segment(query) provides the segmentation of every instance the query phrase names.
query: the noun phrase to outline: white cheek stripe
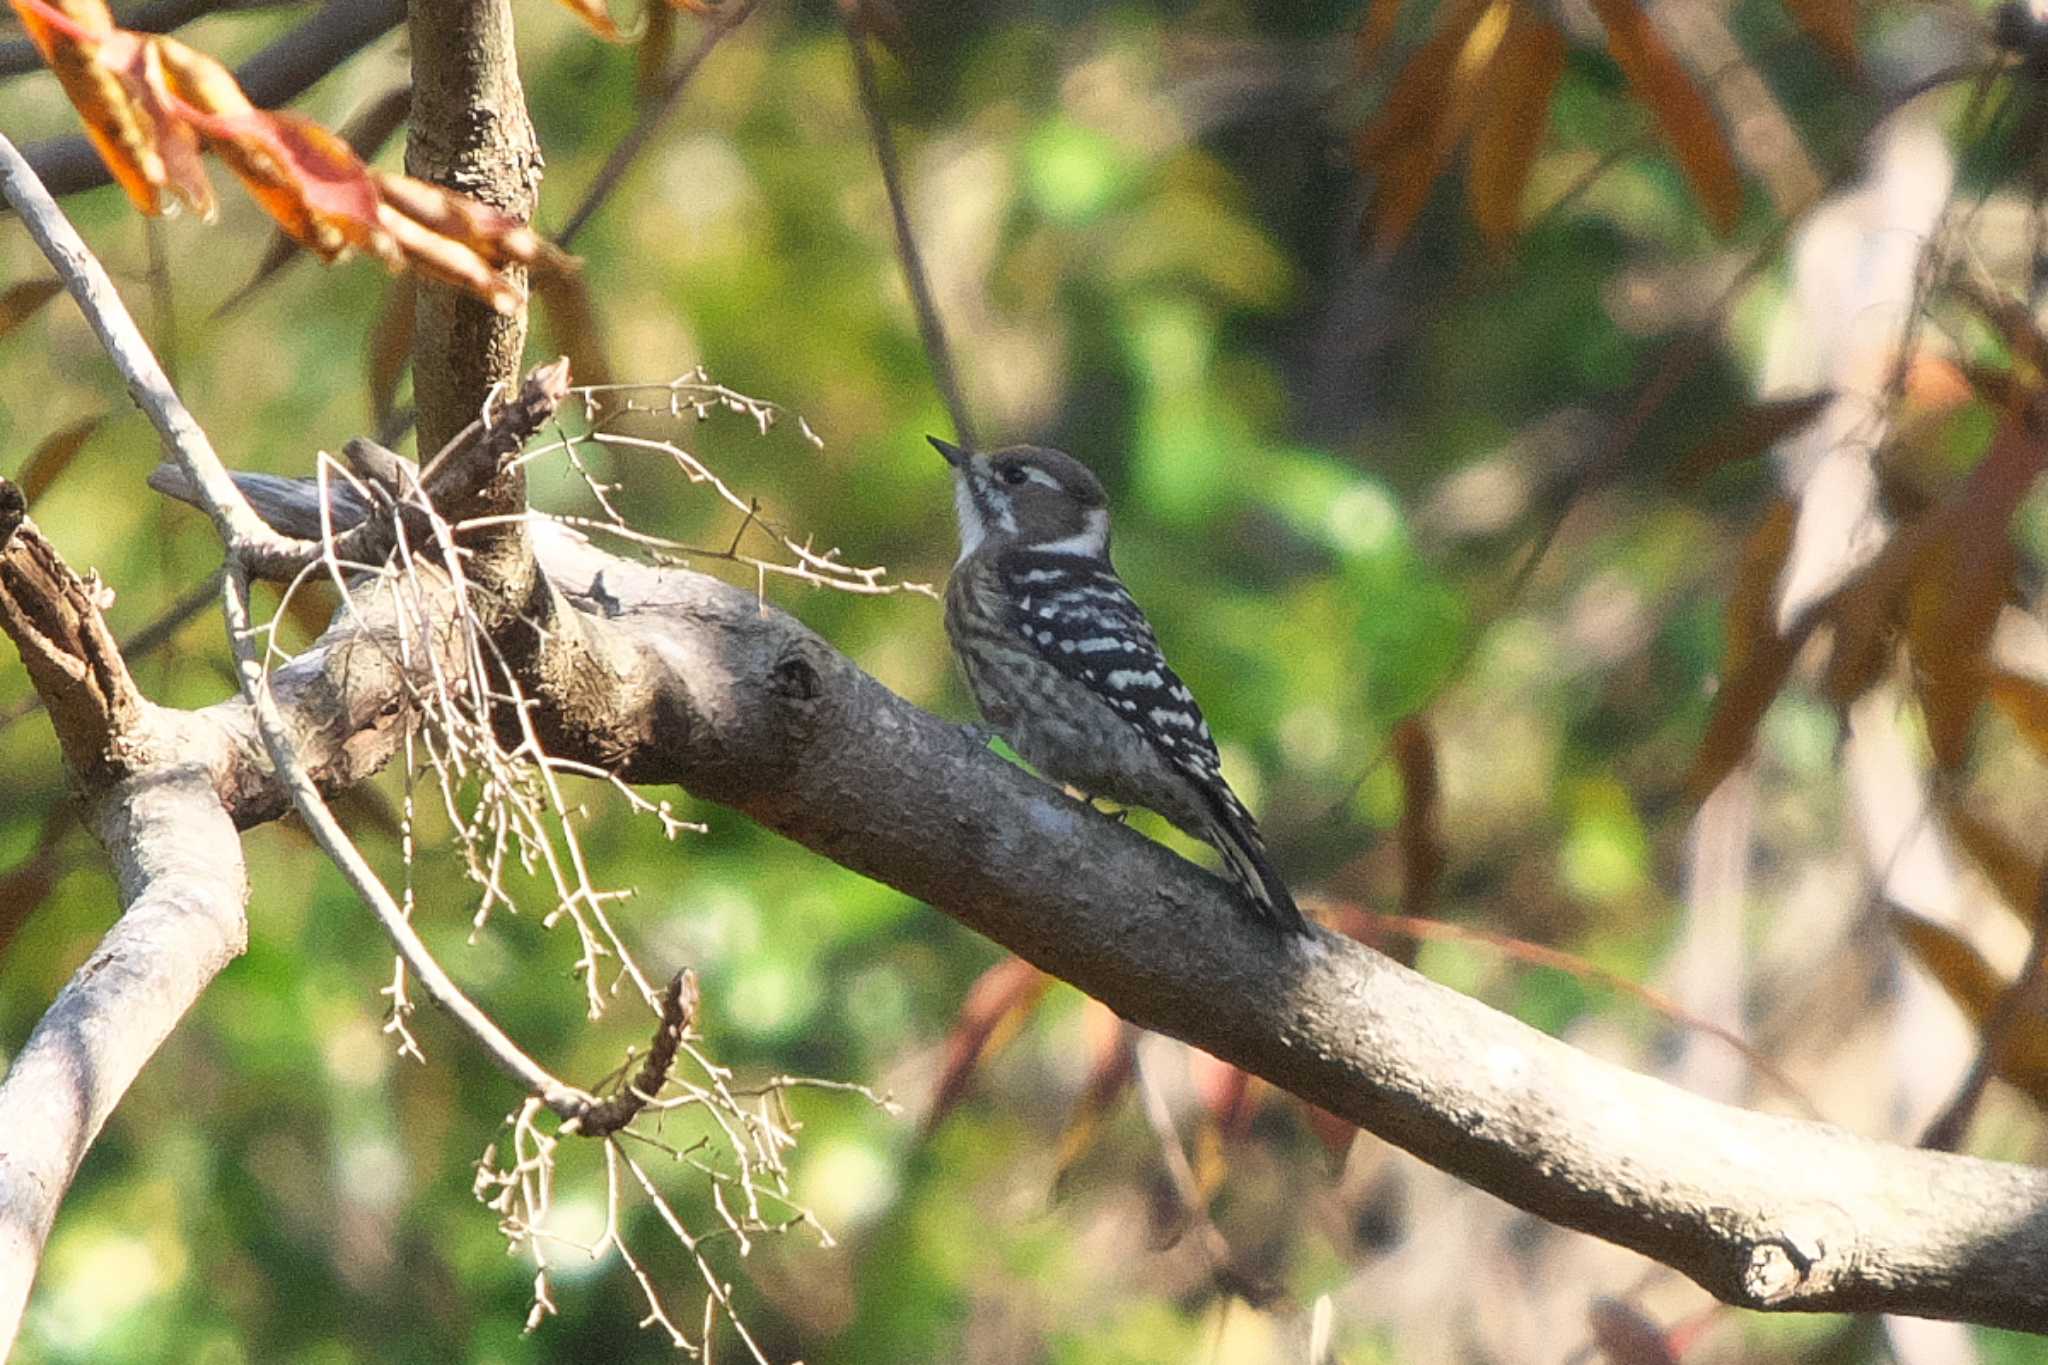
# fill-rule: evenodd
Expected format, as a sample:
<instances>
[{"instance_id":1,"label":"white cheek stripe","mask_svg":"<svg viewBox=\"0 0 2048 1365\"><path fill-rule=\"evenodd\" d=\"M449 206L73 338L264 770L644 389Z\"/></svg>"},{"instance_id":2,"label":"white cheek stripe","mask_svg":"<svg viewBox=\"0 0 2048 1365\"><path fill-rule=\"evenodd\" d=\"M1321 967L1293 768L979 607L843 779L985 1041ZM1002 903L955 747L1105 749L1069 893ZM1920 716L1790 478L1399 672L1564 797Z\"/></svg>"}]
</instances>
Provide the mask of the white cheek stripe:
<instances>
[{"instance_id":1,"label":"white cheek stripe","mask_svg":"<svg viewBox=\"0 0 2048 1365\"><path fill-rule=\"evenodd\" d=\"M954 475L954 500L961 541L961 551L957 563L965 560L984 542L989 529L982 507L975 497L971 474L956 471ZM997 529L1007 534L1015 534L1016 524L1006 500L997 499Z\"/></svg>"},{"instance_id":2,"label":"white cheek stripe","mask_svg":"<svg viewBox=\"0 0 2048 1365\"><path fill-rule=\"evenodd\" d=\"M1056 540L1037 544L1030 548L1041 552L1056 554L1072 554L1099 558L1106 551L1109 529L1109 518L1106 510L1097 507L1085 513L1082 530L1070 536Z\"/></svg>"}]
</instances>

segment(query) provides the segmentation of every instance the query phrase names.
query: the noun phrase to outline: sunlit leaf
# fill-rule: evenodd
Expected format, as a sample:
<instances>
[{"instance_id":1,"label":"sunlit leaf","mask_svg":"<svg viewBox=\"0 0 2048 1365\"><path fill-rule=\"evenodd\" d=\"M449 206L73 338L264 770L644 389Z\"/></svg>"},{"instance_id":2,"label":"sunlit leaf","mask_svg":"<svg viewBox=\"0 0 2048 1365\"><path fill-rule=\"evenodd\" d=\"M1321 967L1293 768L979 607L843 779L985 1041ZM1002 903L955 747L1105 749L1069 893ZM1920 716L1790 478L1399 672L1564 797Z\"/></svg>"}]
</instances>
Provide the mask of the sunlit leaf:
<instances>
[{"instance_id":1,"label":"sunlit leaf","mask_svg":"<svg viewBox=\"0 0 2048 1365\"><path fill-rule=\"evenodd\" d=\"M72 423L52 433L39 443L24 462L17 479L30 506L57 481L105 420L106 414L98 414Z\"/></svg>"},{"instance_id":2,"label":"sunlit leaf","mask_svg":"<svg viewBox=\"0 0 2048 1365\"><path fill-rule=\"evenodd\" d=\"M213 214L214 198L199 163L197 134L172 112L154 39L116 28L102 0L9 0L16 14L82 119L88 137L115 179L138 209L149 215L163 211L166 189L203 216Z\"/></svg>"},{"instance_id":3,"label":"sunlit leaf","mask_svg":"<svg viewBox=\"0 0 2048 1365\"><path fill-rule=\"evenodd\" d=\"M621 32L610 16L605 0L557 0L602 39L615 42L622 41Z\"/></svg>"},{"instance_id":4,"label":"sunlit leaf","mask_svg":"<svg viewBox=\"0 0 2048 1365\"><path fill-rule=\"evenodd\" d=\"M1970 943L1950 929L1905 911L1893 911L1889 918L1902 943L1940 985L1981 1035L1999 1008L2010 986ZM2006 1021L1992 1058L1995 1073L2028 1095L2037 1104L2048 1108L2048 1013L2044 1013L2038 994Z\"/></svg>"},{"instance_id":5,"label":"sunlit leaf","mask_svg":"<svg viewBox=\"0 0 2048 1365\"><path fill-rule=\"evenodd\" d=\"M62 283L54 277L28 280L18 283L0 293L0 337L4 337L18 328L64 289Z\"/></svg>"},{"instance_id":6,"label":"sunlit leaf","mask_svg":"<svg viewBox=\"0 0 2048 1365\"><path fill-rule=\"evenodd\" d=\"M961 1099L980 1061L1005 1046L1052 984L1052 979L1024 960L1012 957L987 970L970 988L946 1043L946 1055L923 1126L927 1132L936 1127Z\"/></svg>"},{"instance_id":7,"label":"sunlit leaf","mask_svg":"<svg viewBox=\"0 0 2048 1365\"><path fill-rule=\"evenodd\" d=\"M1674 151L1684 175L1717 232L1724 235L1733 229L1742 205L1742 185L1724 133L1711 106L1635 0L1592 0L1592 5L1607 32L1610 52L1640 99L1649 108Z\"/></svg>"},{"instance_id":8,"label":"sunlit leaf","mask_svg":"<svg viewBox=\"0 0 2048 1365\"><path fill-rule=\"evenodd\" d=\"M1766 400L1746 405L1689 451L1676 468L1673 477L1682 486L1697 482L1716 470L1762 456L1779 443L1818 419L1835 397L1831 390L1790 398Z\"/></svg>"},{"instance_id":9,"label":"sunlit leaf","mask_svg":"<svg viewBox=\"0 0 2048 1365\"><path fill-rule=\"evenodd\" d=\"M1565 63L1567 45L1563 34L1545 15L1525 5L1518 5L1502 44L1492 96L1478 117L1471 141L1467 188L1474 219L1483 237L1497 251L1504 251L1520 230L1525 189L1547 129L1550 102Z\"/></svg>"},{"instance_id":10,"label":"sunlit leaf","mask_svg":"<svg viewBox=\"0 0 2048 1365\"><path fill-rule=\"evenodd\" d=\"M340 136L358 158L367 161L374 157L403 124L410 110L412 92L410 84L400 84L390 88L367 105L340 130ZM215 310L215 318L224 315L244 303L289 263L298 258L299 246L291 236L280 229L272 238L250 279Z\"/></svg>"}]
</instances>

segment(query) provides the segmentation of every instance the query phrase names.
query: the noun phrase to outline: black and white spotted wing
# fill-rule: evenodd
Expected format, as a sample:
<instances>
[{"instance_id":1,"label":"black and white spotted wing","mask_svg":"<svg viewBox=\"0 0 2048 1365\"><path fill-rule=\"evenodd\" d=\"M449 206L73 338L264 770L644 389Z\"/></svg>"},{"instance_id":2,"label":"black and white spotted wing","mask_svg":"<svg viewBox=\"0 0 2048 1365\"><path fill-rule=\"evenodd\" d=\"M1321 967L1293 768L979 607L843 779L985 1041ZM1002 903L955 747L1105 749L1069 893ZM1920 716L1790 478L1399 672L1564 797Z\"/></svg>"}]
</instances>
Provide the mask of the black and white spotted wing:
<instances>
[{"instance_id":1,"label":"black and white spotted wing","mask_svg":"<svg viewBox=\"0 0 2048 1365\"><path fill-rule=\"evenodd\" d=\"M1048 663L1101 696L1173 764L1213 782L1220 772L1220 760L1211 733L1192 694L1168 664L1141 609L1105 560L1077 555L1015 549L1000 556L996 565L1012 612L1012 626Z\"/></svg>"}]
</instances>

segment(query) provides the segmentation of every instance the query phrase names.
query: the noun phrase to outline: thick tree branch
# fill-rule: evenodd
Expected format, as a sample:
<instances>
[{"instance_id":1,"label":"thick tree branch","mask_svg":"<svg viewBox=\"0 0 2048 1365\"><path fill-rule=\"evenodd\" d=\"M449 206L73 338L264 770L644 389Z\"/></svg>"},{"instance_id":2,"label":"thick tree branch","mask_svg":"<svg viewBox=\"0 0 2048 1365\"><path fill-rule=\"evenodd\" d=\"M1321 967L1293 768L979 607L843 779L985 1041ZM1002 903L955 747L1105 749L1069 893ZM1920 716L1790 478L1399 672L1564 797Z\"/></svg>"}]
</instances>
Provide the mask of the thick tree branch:
<instances>
[{"instance_id":1,"label":"thick tree branch","mask_svg":"<svg viewBox=\"0 0 2048 1365\"><path fill-rule=\"evenodd\" d=\"M0 626L15 641L53 720L93 828L114 863L126 912L42 1019L0 1083L0 1355L11 1345L56 1210L91 1142L134 1077L213 977L244 946L246 886L239 840L208 772L183 756L211 728L192 716L153 707L137 692L100 614L98 595L63 562L20 513L19 490L0 480Z\"/></svg>"},{"instance_id":2,"label":"thick tree branch","mask_svg":"<svg viewBox=\"0 0 2048 1365\"><path fill-rule=\"evenodd\" d=\"M605 764L639 782L672 782L743 811L800 844L923 899L1109 1004L1128 1019L1210 1051L1537 1215L1624 1244L1684 1272L1727 1301L1756 1308L1896 1312L2048 1331L2048 1172L1876 1143L1825 1125L1724 1107L1585 1055L1347 941L1325 935L1301 947L1278 941L1249 920L1224 884L1138 834L1087 810L886 690L802 626L745 591L696 574L623 563L563 534L536 535L540 558L615 666L584 678L605 724L552 737L558 756Z\"/></svg>"}]
</instances>

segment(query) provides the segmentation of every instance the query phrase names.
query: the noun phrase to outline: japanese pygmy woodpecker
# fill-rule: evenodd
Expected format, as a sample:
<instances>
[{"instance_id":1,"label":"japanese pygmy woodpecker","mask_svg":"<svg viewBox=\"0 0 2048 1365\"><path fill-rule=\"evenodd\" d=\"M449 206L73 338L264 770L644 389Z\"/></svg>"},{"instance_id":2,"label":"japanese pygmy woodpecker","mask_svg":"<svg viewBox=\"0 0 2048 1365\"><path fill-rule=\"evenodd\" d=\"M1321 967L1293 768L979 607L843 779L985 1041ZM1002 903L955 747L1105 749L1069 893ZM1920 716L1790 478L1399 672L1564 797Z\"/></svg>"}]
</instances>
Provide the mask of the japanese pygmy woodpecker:
<instances>
[{"instance_id":1,"label":"japanese pygmy woodpecker","mask_svg":"<svg viewBox=\"0 0 2048 1365\"><path fill-rule=\"evenodd\" d=\"M1214 845L1259 916L1284 931L1308 931L1290 892L1271 864L1254 821L1222 777L1217 748L1194 696L1166 662L1152 628L1111 565L1109 516L1103 486L1082 463L1058 451L1021 445L982 455L930 438L952 466L961 551L946 592L945 625L979 709L991 726L1040 772L1085 794L1154 810L1190 835Z\"/></svg>"}]
</instances>

